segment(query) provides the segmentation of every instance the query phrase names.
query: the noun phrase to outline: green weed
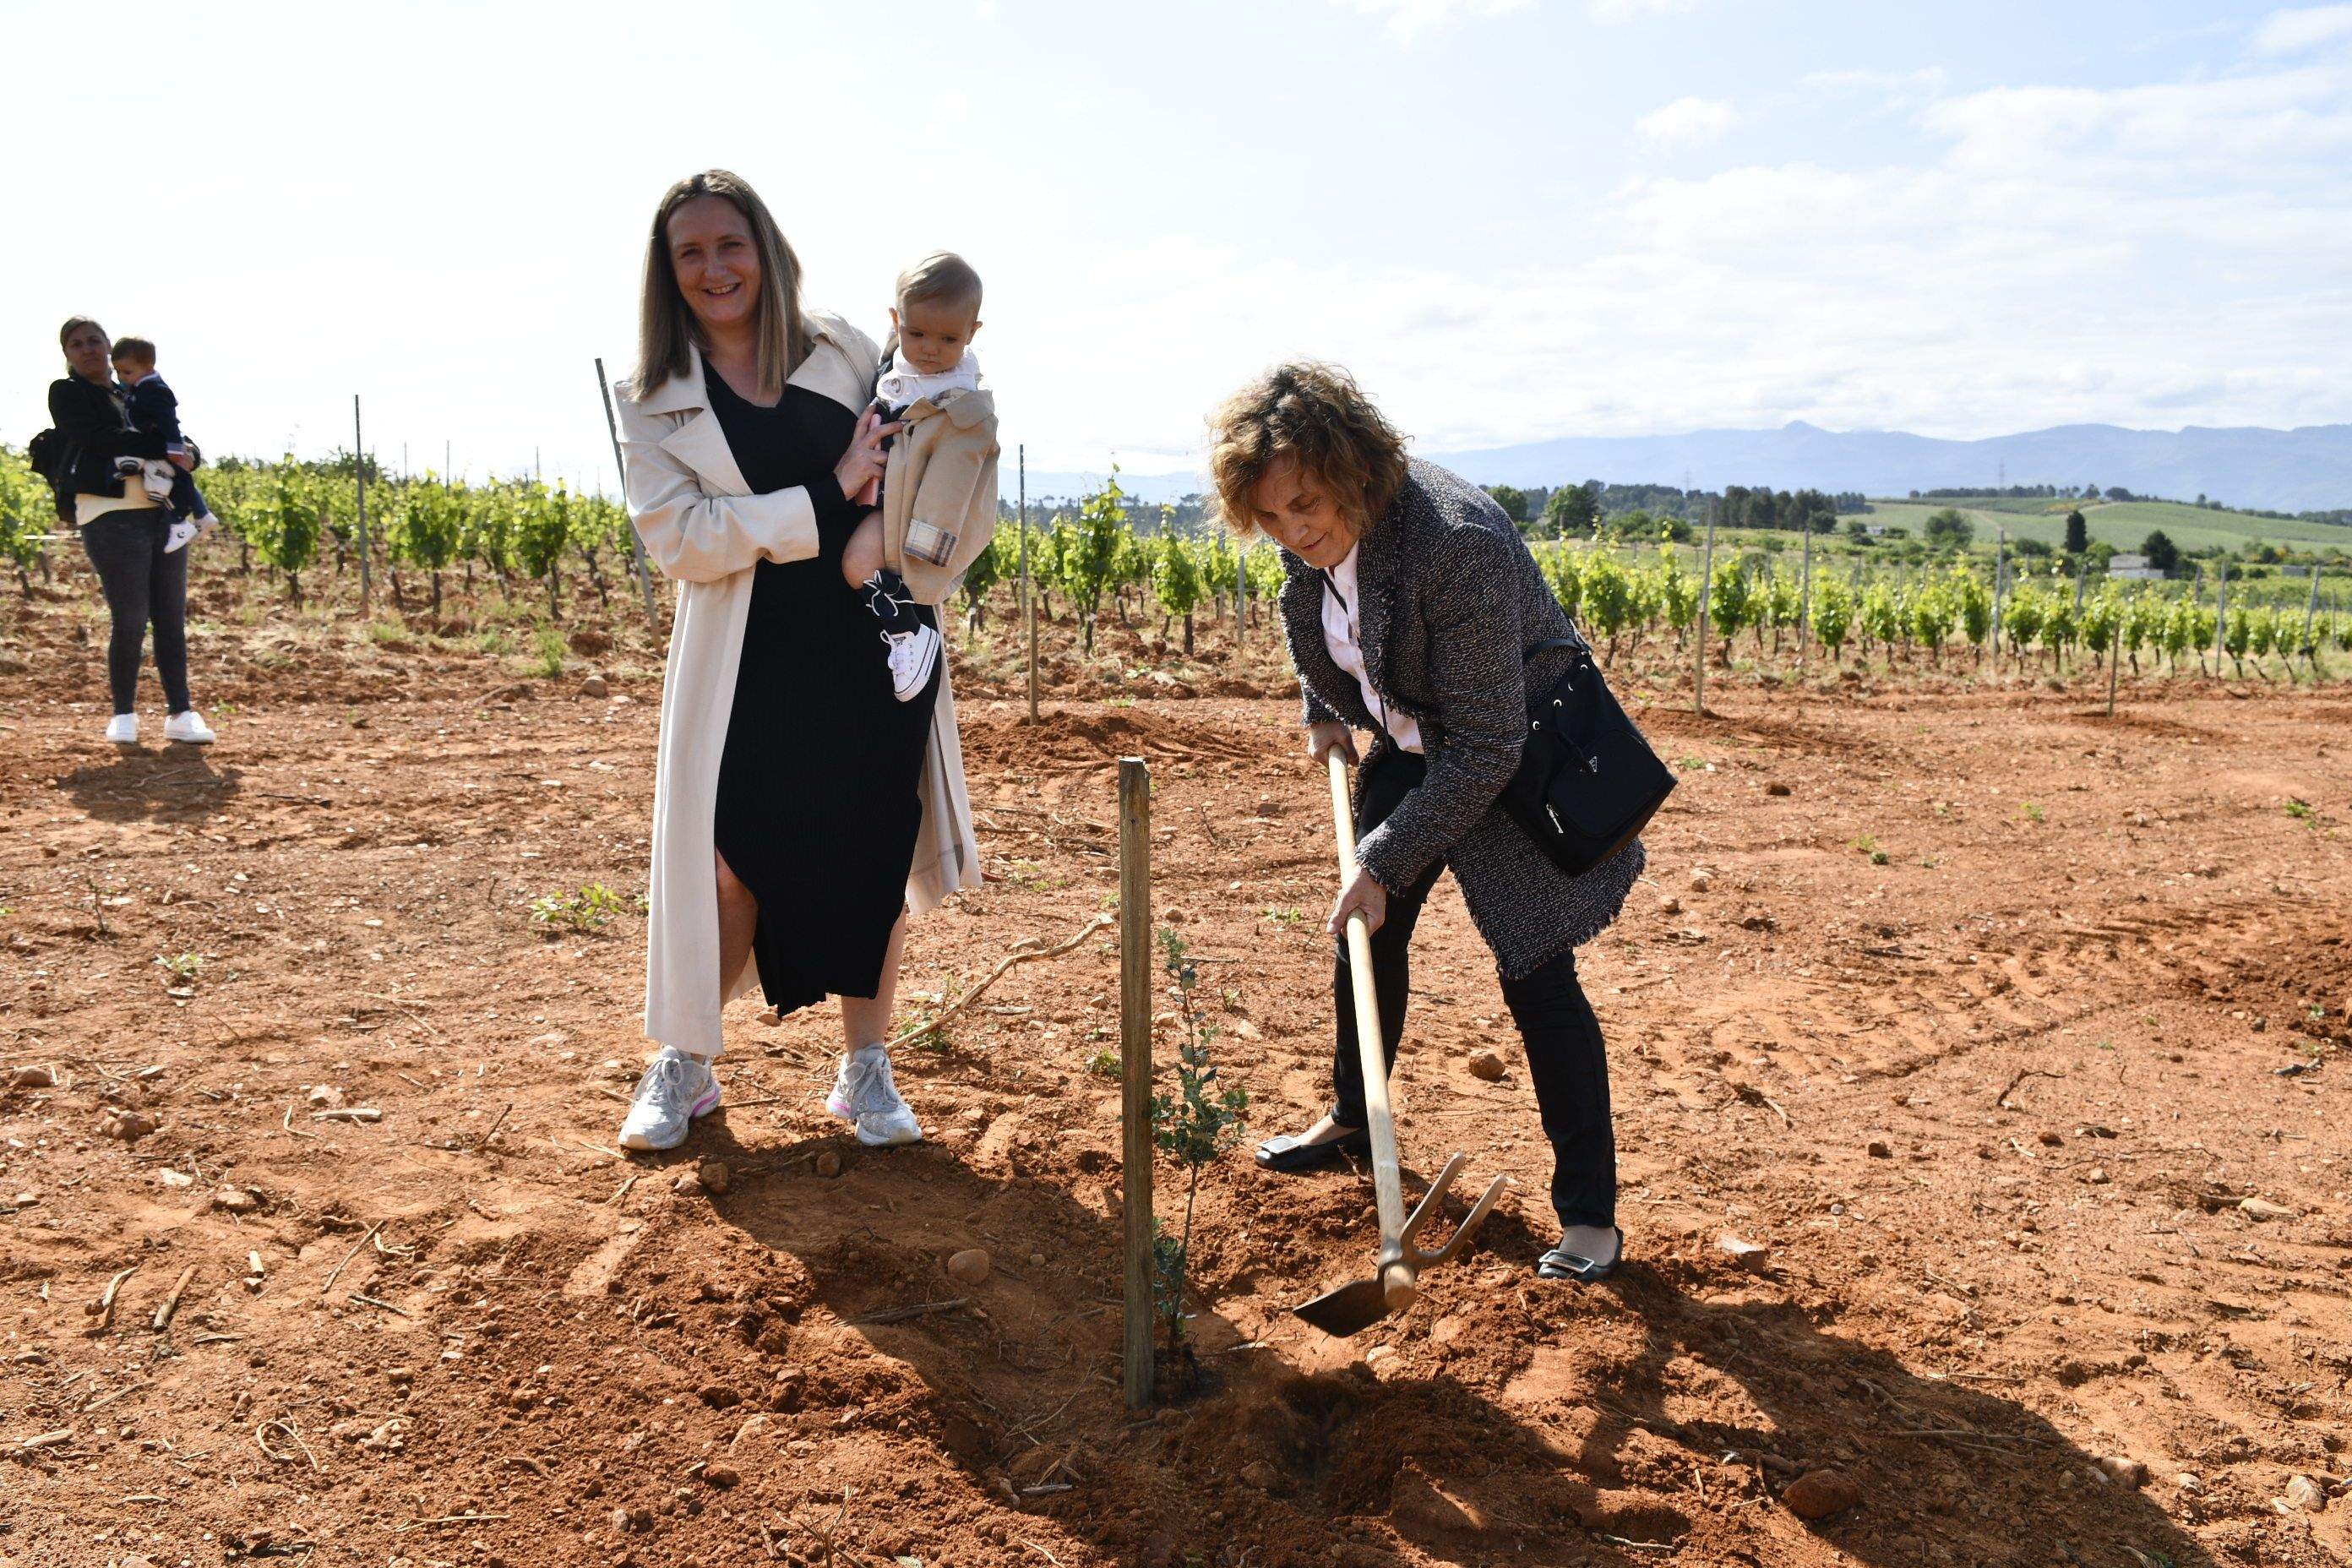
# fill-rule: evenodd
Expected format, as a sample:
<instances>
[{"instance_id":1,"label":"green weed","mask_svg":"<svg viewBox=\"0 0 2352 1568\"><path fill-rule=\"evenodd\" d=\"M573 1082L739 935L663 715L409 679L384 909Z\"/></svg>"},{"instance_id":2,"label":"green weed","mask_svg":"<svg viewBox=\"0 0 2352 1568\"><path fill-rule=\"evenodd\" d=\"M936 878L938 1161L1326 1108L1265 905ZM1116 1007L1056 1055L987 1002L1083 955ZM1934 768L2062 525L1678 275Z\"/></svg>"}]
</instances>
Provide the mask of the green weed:
<instances>
[{"instance_id":1,"label":"green weed","mask_svg":"<svg viewBox=\"0 0 2352 1568\"><path fill-rule=\"evenodd\" d=\"M541 895L530 902L531 922L551 934L558 931L588 932L600 930L615 916L633 909L643 913L644 899L627 900L602 882L593 882L573 892Z\"/></svg>"}]
</instances>

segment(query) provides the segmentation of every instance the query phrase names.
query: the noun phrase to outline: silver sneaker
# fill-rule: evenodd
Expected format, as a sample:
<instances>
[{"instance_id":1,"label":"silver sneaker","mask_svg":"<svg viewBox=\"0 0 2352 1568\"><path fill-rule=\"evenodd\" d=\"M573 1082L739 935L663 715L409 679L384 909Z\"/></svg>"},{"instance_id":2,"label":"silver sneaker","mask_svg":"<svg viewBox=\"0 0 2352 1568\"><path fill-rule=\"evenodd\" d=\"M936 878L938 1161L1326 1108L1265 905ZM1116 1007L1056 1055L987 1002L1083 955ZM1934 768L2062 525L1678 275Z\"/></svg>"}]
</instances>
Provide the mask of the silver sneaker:
<instances>
[{"instance_id":1,"label":"silver sneaker","mask_svg":"<svg viewBox=\"0 0 2352 1568\"><path fill-rule=\"evenodd\" d=\"M938 631L929 626L918 626L914 631L898 634L881 633L888 652L888 663L896 698L903 703L920 695L929 683L943 643Z\"/></svg>"},{"instance_id":2,"label":"silver sneaker","mask_svg":"<svg viewBox=\"0 0 2352 1568\"><path fill-rule=\"evenodd\" d=\"M915 1114L897 1091L886 1047L877 1044L843 1057L834 1088L825 1104L833 1114L854 1124L859 1143L875 1147L908 1144L922 1141L923 1134Z\"/></svg>"},{"instance_id":3,"label":"silver sneaker","mask_svg":"<svg viewBox=\"0 0 2352 1568\"><path fill-rule=\"evenodd\" d=\"M706 1062L667 1046L656 1054L635 1088L631 1109L623 1122L618 1141L625 1149L656 1152L676 1147L685 1140L692 1120L718 1108L721 1099L719 1083Z\"/></svg>"}]
</instances>

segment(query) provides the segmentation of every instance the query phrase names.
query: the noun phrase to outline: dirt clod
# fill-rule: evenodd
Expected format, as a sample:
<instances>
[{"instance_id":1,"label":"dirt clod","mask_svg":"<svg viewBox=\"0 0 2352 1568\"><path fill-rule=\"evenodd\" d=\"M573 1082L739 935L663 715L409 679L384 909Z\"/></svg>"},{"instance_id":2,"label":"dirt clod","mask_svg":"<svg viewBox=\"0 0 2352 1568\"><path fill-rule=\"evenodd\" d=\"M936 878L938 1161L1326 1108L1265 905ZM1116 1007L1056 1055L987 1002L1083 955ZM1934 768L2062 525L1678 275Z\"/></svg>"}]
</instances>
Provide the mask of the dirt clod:
<instances>
[{"instance_id":1,"label":"dirt clod","mask_svg":"<svg viewBox=\"0 0 2352 1568\"><path fill-rule=\"evenodd\" d=\"M1807 1521L1822 1521L1863 1502L1861 1488L1843 1472L1832 1469L1820 1469L1806 1473L1788 1487L1782 1498L1791 1512Z\"/></svg>"},{"instance_id":2,"label":"dirt clod","mask_svg":"<svg viewBox=\"0 0 2352 1568\"><path fill-rule=\"evenodd\" d=\"M2284 1490L2284 1500L2292 1507L2316 1513L2326 1510L2328 1500L2326 1490L2310 1476L2298 1474L2290 1479Z\"/></svg>"},{"instance_id":3,"label":"dirt clod","mask_svg":"<svg viewBox=\"0 0 2352 1568\"><path fill-rule=\"evenodd\" d=\"M242 1215L255 1212L262 1206L261 1199L250 1190L231 1185L224 1185L214 1193L211 1201L213 1207L228 1213Z\"/></svg>"},{"instance_id":4,"label":"dirt clod","mask_svg":"<svg viewBox=\"0 0 2352 1568\"><path fill-rule=\"evenodd\" d=\"M2112 1480L2136 1488L2144 1486L2148 1477L2148 1469L2144 1462L2123 1456L2105 1456L2096 1460L2096 1468Z\"/></svg>"},{"instance_id":5,"label":"dirt clod","mask_svg":"<svg viewBox=\"0 0 2352 1568\"><path fill-rule=\"evenodd\" d=\"M1769 1266L1771 1249L1766 1245L1753 1242L1726 1232L1718 1240L1718 1247L1742 1267L1750 1270L1759 1271Z\"/></svg>"},{"instance_id":6,"label":"dirt clod","mask_svg":"<svg viewBox=\"0 0 2352 1568\"><path fill-rule=\"evenodd\" d=\"M1506 1076L1507 1067L1500 1056L1491 1051L1479 1051L1470 1056L1465 1064L1466 1069L1472 1077L1489 1082L1499 1081Z\"/></svg>"},{"instance_id":7,"label":"dirt clod","mask_svg":"<svg viewBox=\"0 0 2352 1568\"><path fill-rule=\"evenodd\" d=\"M114 1107L103 1114L99 1124L99 1131L103 1136L129 1142L146 1137L156 1131L157 1121L146 1112Z\"/></svg>"},{"instance_id":8,"label":"dirt clod","mask_svg":"<svg viewBox=\"0 0 2352 1568\"><path fill-rule=\"evenodd\" d=\"M17 1089L46 1089L54 1087L56 1080L54 1068L44 1065L29 1065L16 1068L10 1077L10 1087Z\"/></svg>"},{"instance_id":9,"label":"dirt clod","mask_svg":"<svg viewBox=\"0 0 2352 1568\"><path fill-rule=\"evenodd\" d=\"M843 1158L837 1151L827 1149L819 1152L814 1157L813 1163L815 1173L822 1178L832 1179L839 1176L843 1170Z\"/></svg>"},{"instance_id":10,"label":"dirt clod","mask_svg":"<svg viewBox=\"0 0 2352 1568\"><path fill-rule=\"evenodd\" d=\"M702 1186L714 1195L723 1195L729 1191L731 1184L731 1171L725 1162L713 1158L706 1158L698 1164L698 1174Z\"/></svg>"},{"instance_id":11,"label":"dirt clod","mask_svg":"<svg viewBox=\"0 0 2352 1568\"><path fill-rule=\"evenodd\" d=\"M978 1285L986 1281L991 1272L992 1261L988 1250L982 1248L967 1248L954 1253L946 1262L946 1271L950 1278L962 1284Z\"/></svg>"}]
</instances>

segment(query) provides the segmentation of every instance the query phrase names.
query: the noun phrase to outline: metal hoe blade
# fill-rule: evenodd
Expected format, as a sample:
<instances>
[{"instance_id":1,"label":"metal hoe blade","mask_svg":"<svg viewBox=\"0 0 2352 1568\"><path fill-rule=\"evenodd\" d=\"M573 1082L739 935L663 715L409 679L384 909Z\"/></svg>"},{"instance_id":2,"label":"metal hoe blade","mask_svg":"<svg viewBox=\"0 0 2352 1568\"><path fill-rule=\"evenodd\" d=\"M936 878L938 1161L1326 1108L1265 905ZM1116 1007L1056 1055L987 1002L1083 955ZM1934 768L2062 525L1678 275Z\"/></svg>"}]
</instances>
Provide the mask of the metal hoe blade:
<instances>
[{"instance_id":1,"label":"metal hoe blade","mask_svg":"<svg viewBox=\"0 0 2352 1568\"><path fill-rule=\"evenodd\" d=\"M1409 1218L1403 1217L1400 1163L1386 1079L1368 926L1360 915L1349 918L1347 930L1381 1244L1373 1277L1344 1285L1293 1309L1295 1315L1329 1335L1347 1338L1411 1307L1417 1299L1419 1272L1452 1259L1485 1220L1508 1180L1496 1176L1443 1247L1428 1252L1414 1247L1415 1238L1435 1214L1467 1158L1458 1152L1448 1161ZM1353 829L1346 778L1346 761L1335 749L1328 757L1342 886L1353 882L1357 873Z\"/></svg>"}]
</instances>

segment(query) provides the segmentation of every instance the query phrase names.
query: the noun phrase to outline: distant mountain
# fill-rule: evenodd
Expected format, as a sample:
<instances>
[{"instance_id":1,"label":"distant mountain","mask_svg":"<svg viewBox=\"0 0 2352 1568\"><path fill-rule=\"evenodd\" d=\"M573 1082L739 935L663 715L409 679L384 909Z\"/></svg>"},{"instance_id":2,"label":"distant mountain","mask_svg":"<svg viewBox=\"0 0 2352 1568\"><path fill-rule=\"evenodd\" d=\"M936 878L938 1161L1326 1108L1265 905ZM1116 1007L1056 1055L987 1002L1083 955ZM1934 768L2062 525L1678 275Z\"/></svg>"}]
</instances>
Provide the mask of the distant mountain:
<instances>
[{"instance_id":1,"label":"distant mountain","mask_svg":"<svg viewBox=\"0 0 2352 1568\"><path fill-rule=\"evenodd\" d=\"M1118 481L1129 502L1153 506L1181 500L1184 496L1204 489L1206 481L1202 476L1187 470L1160 476L1121 472ZM1108 469L1098 473L1031 471L1026 475L1026 494L1034 505L1043 499L1073 502L1087 493L1100 488L1108 476ZM1000 464L1000 495L1009 502L1016 498L1017 475L1010 464Z\"/></svg>"},{"instance_id":2,"label":"distant mountain","mask_svg":"<svg viewBox=\"0 0 2352 1568\"><path fill-rule=\"evenodd\" d=\"M2173 433L2083 424L1966 442L1894 432L1833 432L1796 421L1777 429L1700 431L1680 436L1563 438L1483 450L1428 454L1433 459L1480 483L1549 488L1595 478L1620 483L1664 483L1718 490L1728 484L1903 497L1908 490L1984 486L2007 483L2121 486L2137 494L2188 500L2201 494L2238 506L2290 511L2352 507L2352 424L2292 429L2189 427Z\"/></svg>"}]
</instances>

